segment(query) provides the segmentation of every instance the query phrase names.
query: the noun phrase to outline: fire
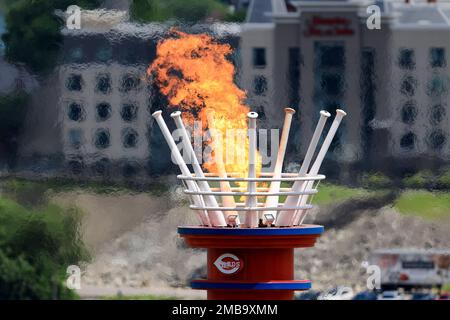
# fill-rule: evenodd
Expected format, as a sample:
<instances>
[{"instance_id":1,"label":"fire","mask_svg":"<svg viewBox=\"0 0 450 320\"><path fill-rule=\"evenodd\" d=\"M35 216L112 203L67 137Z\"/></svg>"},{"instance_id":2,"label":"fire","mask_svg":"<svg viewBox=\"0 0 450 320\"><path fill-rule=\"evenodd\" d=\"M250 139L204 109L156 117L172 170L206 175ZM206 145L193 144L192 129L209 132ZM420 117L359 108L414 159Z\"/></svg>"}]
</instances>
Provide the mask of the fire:
<instances>
[{"instance_id":1,"label":"fire","mask_svg":"<svg viewBox=\"0 0 450 320\"><path fill-rule=\"evenodd\" d=\"M173 30L175 37L166 39L160 42L157 47L157 57L147 70L148 75L153 77L160 89L160 92L166 96L170 105L185 111L185 117L189 121L200 119L204 127L214 128L223 139L216 140L216 147L222 149L224 165L227 173L236 173L240 176L247 176L248 160L247 114L250 109L244 102L247 94L234 83L235 66L226 58L232 53L232 48L227 44L219 44L210 36L206 34L188 34ZM203 167L210 172L220 174L213 156L211 160L203 162ZM244 129L245 135L243 139L230 139L229 132L235 132ZM257 174L261 169L261 158L258 154L257 161ZM213 149L214 157L221 153ZM230 160L229 155L230 151L233 155ZM208 117L213 123L208 123ZM214 146L210 140L209 145Z\"/></svg>"}]
</instances>

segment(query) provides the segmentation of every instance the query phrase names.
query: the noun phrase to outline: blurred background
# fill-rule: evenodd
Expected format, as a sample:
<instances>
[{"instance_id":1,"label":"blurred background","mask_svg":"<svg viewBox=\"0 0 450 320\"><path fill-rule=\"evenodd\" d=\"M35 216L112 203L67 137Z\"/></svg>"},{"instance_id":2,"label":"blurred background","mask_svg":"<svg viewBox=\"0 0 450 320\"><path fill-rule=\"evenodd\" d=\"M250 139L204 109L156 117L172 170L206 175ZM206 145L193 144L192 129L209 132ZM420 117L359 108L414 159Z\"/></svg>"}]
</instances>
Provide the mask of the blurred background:
<instances>
[{"instance_id":1,"label":"blurred background","mask_svg":"<svg viewBox=\"0 0 450 320\"><path fill-rule=\"evenodd\" d=\"M449 72L450 0L305 0L301 1L269 0L0 0L0 299L125 298L204 298L203 293L188 289L190 279L205 275L205 252L186 248L176 234L176 226L195 222L181 189L166 143L150 115L155 110L171 111L165 98L145 72L155 58L158 42L172 36L173 27L188 33L206 33L234 49L229 58L236 66L235 83L247 93L246 104L260 115L259 127L281 129L286 105L296 110L290 134L285 171L297 172L321 109L332 112L339 107L348 112L322 168L328 179L320 185L309 220L325 226L325 232L314 248L296 251L297 276L312 279L314 290L298 295L300 299L334 298L339 299L425 299L448 298L450 253L450 145ZM381 267L381 288L375 291L367 289L367 263ZM66 287L68 265L81 266L81 289L73 291ZM73 4L81 7L80 28L67 27L73 13L66 9Z\"/></svg>"}]
</instances>

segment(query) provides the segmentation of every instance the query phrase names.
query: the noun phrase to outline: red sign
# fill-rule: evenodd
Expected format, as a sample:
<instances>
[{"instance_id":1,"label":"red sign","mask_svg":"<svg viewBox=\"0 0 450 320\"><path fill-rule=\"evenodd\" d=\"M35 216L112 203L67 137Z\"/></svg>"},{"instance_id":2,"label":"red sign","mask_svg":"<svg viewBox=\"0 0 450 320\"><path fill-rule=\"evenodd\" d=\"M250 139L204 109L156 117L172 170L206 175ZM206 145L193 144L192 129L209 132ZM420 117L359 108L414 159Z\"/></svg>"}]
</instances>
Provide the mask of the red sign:
<instances>
[{"instance_id":1,"label":"red sign","mask_svg":"<svg viewBox=\"0 0 450 320\"><path fill-rule=\"evenodd\" d=\"M305 36L350 36L354 34L354 31L351 27L351 20L347 18L339 17L327 17L313 16L313 18L307 21L306 25Z\"/></svg>"}]
</instances>

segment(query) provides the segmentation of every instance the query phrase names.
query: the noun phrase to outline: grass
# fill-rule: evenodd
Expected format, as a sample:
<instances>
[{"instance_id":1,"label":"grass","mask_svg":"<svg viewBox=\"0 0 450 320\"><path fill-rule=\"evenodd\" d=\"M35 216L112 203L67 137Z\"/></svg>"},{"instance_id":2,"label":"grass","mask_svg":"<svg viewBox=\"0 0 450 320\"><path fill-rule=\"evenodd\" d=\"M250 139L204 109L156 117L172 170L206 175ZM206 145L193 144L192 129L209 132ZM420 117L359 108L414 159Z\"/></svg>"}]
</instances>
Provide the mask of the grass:
<instances>
[{"instance_id":1,"label":"grass","mask_svg":"<svg viewBox=\"0 0 450 320\"><path fill-rule=\"evenodd\" d=\"M407 190L400 195L395 201L394 206L400 213L410 215L418 216L430 221L437 220L450 216L450 194L441 192L433 192L422 190Z\"/></svg>"},{"instance_id":2,"label":"grass","mask_svg":"<svg viewBox=\"0 0 450 320\"><path fill-rule=\"evenodd\" d=\"M342 201L353 198L363 198L373 196L378 194L380 192L366 189L362 188L353 188L345 186L332 184L328 183L321 183L318 187L318 193L314 197L312 201L313 204L324 205L336 202Z\"/></svg>"},{"instance_id":3,"label":"grass","mask_svg":"<svg viewBox=\"0 0 450 320\"><path fill-rule=\"evenodd\" d=\"M103 300L178 300L180 299L174 296L158 295L116 295L114 296L109 296L103 297Z\"/></svg>"}]
</instances>

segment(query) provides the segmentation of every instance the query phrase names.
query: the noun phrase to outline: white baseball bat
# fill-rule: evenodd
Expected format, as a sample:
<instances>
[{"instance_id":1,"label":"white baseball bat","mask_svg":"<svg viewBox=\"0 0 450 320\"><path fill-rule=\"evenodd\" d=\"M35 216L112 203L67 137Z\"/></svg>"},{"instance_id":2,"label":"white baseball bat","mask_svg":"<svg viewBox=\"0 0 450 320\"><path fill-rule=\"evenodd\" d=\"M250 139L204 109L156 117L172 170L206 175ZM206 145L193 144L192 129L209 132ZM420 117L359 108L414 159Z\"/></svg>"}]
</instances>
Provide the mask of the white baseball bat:
<instances>
[{"instance_id":1,"label":"white baseball bat","mask_svg":"<svg viewBox=\"0 0 450 320\"><path fill-rule=\"evenodd\" d=\"M224 162L223 161L223 153L222 138L219 139L217 132L214 126L214 112L207 112L208 127L211 135L211 146L214 152L214 158L219 178L228 178ZM224 195L221 196L222 200L222 206L227 207L237 207L233 196L228 196ZM226 221L228 222L228 217L231 216L237 217L234 221L235 226L240 224L239 216L237 211L223 211L225 216ZM232 190L229 181L219 181L221 192L232 192Z\"/></svg>"},{"instance_id":2,"label":"white baseball bat","mask_svg":"<svg viewBox=\"0 0 450 320\"><path fill-rule=\"evenodd\" d=\"M247 115L249 122L248 130L249 140L248 167L248 178L256 178L256 151L257 147L256 126L256 120L259 115L255 112L249 112ZM258 211L246 211L245 222L246 227L253 228L258 227ZM257 196L247 196L246 201L246 207L257 207ZM247 186L247 192L256 192L256 181L248 181Z\"/></svg>"},{"instance_id":3,"label":"white baseball bat","mask_svg":"<svg viewBox=\"0 0 450 320\"><path fill-rule=\"evenodd\" d=\"M190 141L190 137L184 125L181 115L181 111L174 111L171 115L175 122L178 129L181 130L182 138L184 142L184 147L186 151L189 155L190 160L195 173L199 177L204 178L205 176L197 158L194 150ZM224 217L222 211L208 211L209 220L213 226L226 226L227 224ZM219 208L216 198L212 195L204 195L203 198L205 202L208 207L215 207ZM211 192L211 190L208 183L205 181L198 180L197 183L201 191Z\"/></svg>"},{"instance_id":4,"label":"white baseball bat","mask_svg":"<svg viewBox=\"0 0 450 320\"><path fill-rule=\"evenodd\" d=\"M282 170L289 134L290 129L293 115L295 114L295 110L291 108L285 108L285 117L283 127L282 135L280 141L276 162L273 173L273 178L277 179L281 178ZM270 195L266 197L265 207L277 207L278 205L279 196L270 196ZM279 192L281 183L281 181L272 181L269 190L269 194ZM276 217L277 211L266 211L265 214L272 214L275 219Z\"/></svg>"},{"instance_id":5,"label":"white baseball bat","mask_svg":"<svg viewBox=\"0 0 450 320\"><path fill-rule=\"evenodd\" d=\"M160 109L152 114L157 122L166 141L171 151L180 170L184 176L191 176L191 173L183 159L169 130L161 114L162 112ZM211 225L208 216L207 212L202 210L196 210L197 214L202 224L209 226ZM192 180L186 180L186 184L190 191L199 191L198 185ZM195 205L199 207L204 206L203 199L198 195L192 195L192 199Z\"/></svg>"},{"instance_id":6,"label":"white baseball bat","mask_svg":"<svg viewBox=\"0 0 450 320\"><path fill-rule=\"evenodd\" d=\"M320 169L322 163L328 150L337 131L344 116L346 116L346 112L340 109L336 109L336 115L332 124L323 143L315 161L309 172L309 175L313 176L317 175ZM307 214L307 210L300 210L295 216L293 221L293 225L302 224ZM309 195L303 195L299 201L300 205L304 205L308 202ZM309 190L313 188L314 181L308 181L305 190Z\"/></svg>"},{"instance_id":7,"label":"white baseball bat","mask_svg":"<svg viewBox=\"0 0 450 320\"><path fill-rule=\"evenodd\" d=\"M297 176L301 177L305 176L308 170L324 127L327 120L331 115L323 109L320 113L320 117L307 150L306 154L301 167ZM284 210L279 213L275 222L276 226L292 226L292 218L296 211L290 210ZM296 206L299 201L300 195L292 195L287 197L283 206L284 207L292 207ZM296 192L303 190L303 181L295 181L291 189Z\"/></svg>"}]
</instances>

